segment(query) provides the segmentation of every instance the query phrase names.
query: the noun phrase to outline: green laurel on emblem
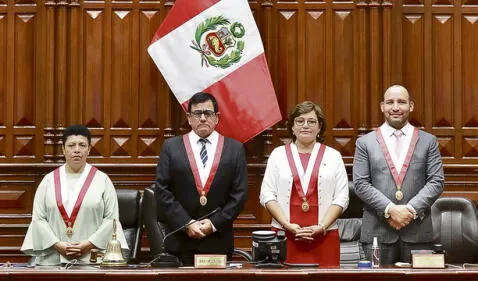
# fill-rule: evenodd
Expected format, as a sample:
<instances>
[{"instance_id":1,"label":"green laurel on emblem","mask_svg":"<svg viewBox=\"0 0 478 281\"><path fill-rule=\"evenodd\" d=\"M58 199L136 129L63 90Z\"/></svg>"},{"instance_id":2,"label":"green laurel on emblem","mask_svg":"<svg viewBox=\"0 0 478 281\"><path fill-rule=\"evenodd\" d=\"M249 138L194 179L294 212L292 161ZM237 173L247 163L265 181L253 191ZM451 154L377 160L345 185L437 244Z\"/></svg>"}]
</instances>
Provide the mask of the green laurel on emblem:
<instances>
[{"instance_id":1,"label":"green laurel on emblem","mask_svg":"<svg viewBox=\"0 0 478 281\"><path fill-rule=\"evenodd\" d=\"M227 68L241 60L243 51L245 46L245 42L239 39L245 35L246 31L243 25L237 21L231 24L229 20L222 16L218 16L209 18L197 26L195 33L195 39L191 41L192 45L189 46L201 54L201 66L207 65L206 67L212 66L224 69Z\"/></svg>"},{"instance_id":2,"label":"green laurel on emblem","mask_svg":"<svg viewBox=\"0 0 478 281\"><path fill-rule=\"evenodd\" d=\"M240 23L236 22L231 25L231 31L234 36L238 38L242 38L243 37L245 33L245 29L243 25Z\"/></svg>"}]
</instances>

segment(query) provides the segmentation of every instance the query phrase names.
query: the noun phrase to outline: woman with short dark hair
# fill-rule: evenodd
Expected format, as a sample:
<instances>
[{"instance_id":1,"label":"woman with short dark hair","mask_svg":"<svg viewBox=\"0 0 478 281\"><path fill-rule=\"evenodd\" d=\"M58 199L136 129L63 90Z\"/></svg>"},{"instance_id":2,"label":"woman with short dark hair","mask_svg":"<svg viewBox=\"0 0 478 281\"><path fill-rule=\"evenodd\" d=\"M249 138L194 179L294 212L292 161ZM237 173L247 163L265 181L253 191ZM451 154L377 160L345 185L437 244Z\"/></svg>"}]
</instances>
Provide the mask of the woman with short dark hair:
<instances>
[{"instance_id":1,"label":"woman with short dark hair","mask_svg":"<svg viewBox=\"0 0 478 281\"><path fill-rule=\"evenodd\" d=\"M336 220L348 205L348 180L344 164L340 153L334 149L323 144L323 134L326 129L326 121L321 108L310 101L306 101L297 105L289 116L287 126L292 139L292 143L275 148L269 158L261 188L260 199L261 204L267 209L273 218L272 223L273 230L285 230L287 238L287 263L318 263L322 266L338 266L340 262L340 248L339 235Z\"/></svg>"},{"instance_id":2,"label":"woman with short dark hair","mask_svg":"<svg viewBox=\"0 0 478 281\"><path fill-rule=\"evenodd\" d=\"M21 249L27 255L36 256L35 263L41 265L53 265L68 262L74 258L81 262L89 263L91 249L104 250L112 237L113 225L113 220L116 219L117 237L124 249L128 248L119 220L117 195L114 186L107 175L87 163L87 159L91 146L91 135L88 129L82 125L73 125L65 129L63 136L63 151L66 163L45 176L41 182L35 194L32 217L32 221L29 227Z\"/></svg>"}]
</instances>

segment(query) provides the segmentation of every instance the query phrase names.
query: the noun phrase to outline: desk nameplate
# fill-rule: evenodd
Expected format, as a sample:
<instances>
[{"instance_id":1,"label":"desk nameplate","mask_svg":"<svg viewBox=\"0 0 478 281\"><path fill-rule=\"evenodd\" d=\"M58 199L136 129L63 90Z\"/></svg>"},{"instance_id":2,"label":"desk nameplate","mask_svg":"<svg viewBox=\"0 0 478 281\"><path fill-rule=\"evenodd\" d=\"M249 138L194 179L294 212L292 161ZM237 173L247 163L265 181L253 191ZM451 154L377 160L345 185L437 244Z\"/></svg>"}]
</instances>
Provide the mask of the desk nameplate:
<instances>
[{"instance_id":1,"label":"desk nameplate","mask_svg":"<svg viewBox=\"0 0 478 281\"><path fill-rule=\"evenodd\" d=\"M226 268L227 256L225 255L202 254L201 254L196 254L198 255L194 255L194 267L197 268Z\"/></svg>"},{"instance_id":2,"label":"desk nameplate","mask_svg":"<svg viewBox=\"0 0 478 281\"><path fill-rule=\"evenodd\" d=\"M444 254L413 254L412 257L412 267L415 268L445 268L445 265Z\"/></svg>"}]
</instances>

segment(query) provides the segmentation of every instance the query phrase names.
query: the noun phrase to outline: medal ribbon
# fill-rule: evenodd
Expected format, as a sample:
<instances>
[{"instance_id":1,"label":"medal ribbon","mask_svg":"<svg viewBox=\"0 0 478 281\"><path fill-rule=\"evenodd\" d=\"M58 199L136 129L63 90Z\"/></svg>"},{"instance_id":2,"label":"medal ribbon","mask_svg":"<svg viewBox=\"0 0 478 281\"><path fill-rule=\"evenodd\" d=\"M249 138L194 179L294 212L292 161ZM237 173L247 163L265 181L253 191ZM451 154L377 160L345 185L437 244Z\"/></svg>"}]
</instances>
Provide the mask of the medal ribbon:
<instances>
[{"instance_id":1,"label":"medal ribbon","mask_svg":"<svg viewBox=\"0 0 478 281\"><path fill-rule=\"evenodd\" d=\"M57 206L64 221L66 227L73 227L75 221L80 208L87 191L98 169L92 166L85 181L79 194L70 217L68 215L63 205L61 190L60 172L60 168L54 169L54 178L55 194Z\"/></svg>"},{"instance_id":2,"label":"medal ribbon","mask_svg":"<svg viewBox=\"0 0 478 281\"><path fill-rule=\"evenodd\" d=\"M300 197L307 201L306 199L312 194L314 190L317 186L317 181L320 165L322 161L326 146L323 144L321 144L316 158L308 185L307 193L305 196L304 194L301 182L299 177L297 168L292 153L291 148L291 144L286 144L285 148L288 161L293 177L293 179L296 190Z\"/></svg>"},{"instance_id":3,"label":"medal ribbon","mask_svg":"<svg viewBox=\"0 0 478 281\"><path fill-rule=\"evenodd\" d=\"M407 171L415 148L419 138L418 134L419 132L418 128L414 127L412 138L406 157L401 169L400 174L398 174L397 170L394 164L388 149L383 138L381 131L378 127L376 130L377 140L383 153L386 160L388 166L392 174L392 176L398 188L401 189L404 178Z\"/></svg>"},{"instance_id":4,"label":"medal ribbon","mask_svg":"<svg viewBox=\"0 0 478 281\"><path fill-rule=\"evenodd\" d=\"M220 135L219 136L218 142L212 166L208 177L206 183L203 188L201 181L198 169L193 152L188 134L183 135L183 141L186 149L187 155L189 162L193 175L195 182L196 188L198 192L199 196L207 196L213 180L216 174L218 167L223 148L224 142L224 136Z\"/></svg>"}]
</instances>

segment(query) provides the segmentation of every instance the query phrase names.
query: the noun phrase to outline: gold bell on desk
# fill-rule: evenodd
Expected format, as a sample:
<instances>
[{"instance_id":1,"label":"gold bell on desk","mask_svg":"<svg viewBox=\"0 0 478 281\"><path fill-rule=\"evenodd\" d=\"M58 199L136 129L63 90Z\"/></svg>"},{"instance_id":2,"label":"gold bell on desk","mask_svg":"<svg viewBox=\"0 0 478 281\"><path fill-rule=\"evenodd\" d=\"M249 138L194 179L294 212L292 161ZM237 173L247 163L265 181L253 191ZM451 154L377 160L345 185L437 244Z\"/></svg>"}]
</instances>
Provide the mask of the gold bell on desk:
<instances>
[{"instance_id":1,"label":"gold bell on desk","mask_svg":"<svg viewBox=\"0 0 478 281\"><path fill-rule=\"evenodd\" d=\"M121 244L116 238L116 233L117 229L116 224L116 219L114 219L113 222L113 231L112 238L108 243L104 256L100 265L102 267L124 266L128 265L123 257L121 249Z\"/></svg>"}]
</instances>

